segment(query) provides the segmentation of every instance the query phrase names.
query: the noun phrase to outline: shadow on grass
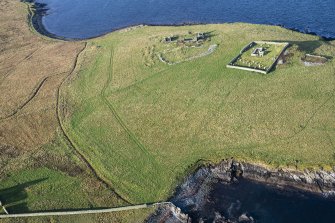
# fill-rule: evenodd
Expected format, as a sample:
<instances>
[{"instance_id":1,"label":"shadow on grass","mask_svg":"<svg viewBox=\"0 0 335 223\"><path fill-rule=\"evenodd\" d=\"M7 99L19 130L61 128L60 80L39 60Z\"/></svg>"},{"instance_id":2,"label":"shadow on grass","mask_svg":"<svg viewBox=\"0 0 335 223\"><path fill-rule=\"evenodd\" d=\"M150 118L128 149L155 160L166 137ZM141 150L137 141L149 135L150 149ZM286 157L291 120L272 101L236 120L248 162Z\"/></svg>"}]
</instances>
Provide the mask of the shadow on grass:
<instances>
[{"instance_id":1,"label":"shadow on grass","mask_svg":"<svg viewBox=\"0 0 335 223\"><path fill-rule=\"evenodd\" d=\"M299 46L298 47L298 50L301 51L308 53L312 53L318 48L322 45L322 41L315 40L317 41L290 41L290 44Z\"/></svg>"},{"instance_id":2,"label":"shadow on grass","mask_svg":"<svg viewBox=\"0 0 335 223\"><path fill-rule=\"evenodd\" d=\"M27 203L23 201L28 197L26 190L26 188L28 188L31 186L38 184L48 179L46 178L40 178L42 179L35 180L28 182L19 184L12 187L7 188L3 189L0 190L0 199L3 205L5 205L7 210L11 213L20 212L28 212L29 210L27 206Z\"/></svg>"},{"instance_id":3,"label":"shadow on grass","mask_svg":"<svg viewBox=\"0 0 335 223\"><path fill-rule=\"evenodd\" d=\"M312 53L318 48L322 45L323 45L324 41L320 40L302 41L292 41L274 40L267 40L265 41L278 42L287 42L291 44L292 45L296 45L298 46L298 50L307 53Z\"/></svg>"},{"instance_id":4,"label":"shadow on grass","mask_svg":"<svg viewBox=\"0 0 335 223\"><path fill-rule=\"evenodd\" d=\"M217 36L217 34L215 34L215 30L207 32L205 32L204 35L206 38L211 38L215 36Z\"/></svg>"},{"instance_id":5,"label":"shadow on grass","mask_svg":"<svg viewBox=\"0 0 335 223\"><path fill-rule=\"evenodd\" d=\"M292 41L274 40L267 40L265 41L280 42L287 42L291 45L289 46L298 46L298 51L300 51L306 54L314 54L315 50L322 46L324 44L330 44L326 41L324 41L321 39L319 40L301 41ZM317 54L329 60L333 59L333 57L328 55L321 55ZM276 70L277 66L274 66L272 70L270 71L272 72Z\"/></svg>"}]
</instances>

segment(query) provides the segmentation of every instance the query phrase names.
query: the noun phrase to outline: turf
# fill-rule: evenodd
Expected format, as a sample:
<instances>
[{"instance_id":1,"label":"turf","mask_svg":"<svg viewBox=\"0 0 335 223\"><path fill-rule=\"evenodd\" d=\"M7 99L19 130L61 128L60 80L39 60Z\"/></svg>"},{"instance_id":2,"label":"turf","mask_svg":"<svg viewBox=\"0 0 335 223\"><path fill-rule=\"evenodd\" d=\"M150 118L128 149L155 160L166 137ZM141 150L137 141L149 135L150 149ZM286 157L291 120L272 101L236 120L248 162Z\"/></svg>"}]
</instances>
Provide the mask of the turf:
<instances>
[{"instance_id":1,"label":"turf","mask_svg":"<svg viewBox=\"0 0 335 223\"><path fill-rule=\"evenodd\" d=\"M323 42L314 36L301 34L277 27L259 25L237 24L226 24L222 25L205 25L181 27L146 27L125 31L115 32L109 35L89 41L87 48L80 57L76 74L66 81L61 93L62 105L61 120L67 133L77 148L103 178L111 184L119 194L130 201L137 203L158 201L167 199L178 182L199 160L217 161L230 157L253 162L259 162L275 167L314 168L330 168L335 165L334 144L335 133L334 96L334 59L319 67L305 67L299 58L307 52L312 52L330 57L335 57L334 42ZM152 39L186 31L199 32L210 32L214 34L211 41L218 43L218 48L213 54L190 61L169 66L163 63L153 54L154 43ZM227 69L226 65L245 45L254 40L283 41L291 43L286 64L279 66L270 75L261 75L239 70Z\"/></svg>"}]
</instances>

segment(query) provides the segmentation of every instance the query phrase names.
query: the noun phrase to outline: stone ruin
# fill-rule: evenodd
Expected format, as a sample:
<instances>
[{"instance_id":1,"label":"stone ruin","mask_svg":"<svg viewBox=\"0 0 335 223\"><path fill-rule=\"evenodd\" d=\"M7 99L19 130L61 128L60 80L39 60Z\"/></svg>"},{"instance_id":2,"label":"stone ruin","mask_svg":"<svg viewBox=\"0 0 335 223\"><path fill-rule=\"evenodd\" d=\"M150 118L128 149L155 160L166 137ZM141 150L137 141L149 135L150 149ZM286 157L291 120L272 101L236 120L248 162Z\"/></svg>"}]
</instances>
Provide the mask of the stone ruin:
<instances>
[{"instance_id":1,"label":"stone ruin","mask_svg":"<svg viewBox=\"0 0 335 223\"><path fill-rule=\"evenodd\" d=\"M185 37L181 39L178 38L180 37L173 35L165 37L164 38L164 42L169 43L176 41L181 41L185 43L186 42L196 42L204 40L206 40L207 37L205 33L203 33L199 32L201 33L197 33L192 37Z\"/></svg>"},{"instance_id":2,"label":"stone ruin","mask_svg":"<svg viewBox=\"0 0 335 223\"><path fill-rule=\"evenodd\" d=\"M263 57L266 51L265 48L261 47L255 49L254 50L251 54L251 56Z\"/></svg>"}]
</instances>

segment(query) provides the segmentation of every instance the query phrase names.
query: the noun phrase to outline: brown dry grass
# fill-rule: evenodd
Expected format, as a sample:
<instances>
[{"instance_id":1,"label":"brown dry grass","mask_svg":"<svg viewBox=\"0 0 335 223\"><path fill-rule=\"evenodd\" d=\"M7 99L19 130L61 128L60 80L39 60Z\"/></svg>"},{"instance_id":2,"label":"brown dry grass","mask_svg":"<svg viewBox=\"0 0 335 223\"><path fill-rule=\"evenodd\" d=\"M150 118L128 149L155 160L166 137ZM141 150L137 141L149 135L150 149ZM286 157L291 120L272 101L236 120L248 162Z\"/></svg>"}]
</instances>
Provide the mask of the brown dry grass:
<instances>
[{"instance_id":1,"label":"brown dry grass","mask_svg":"<svg viewBox=\"0 0 335 223\"><path fill-rule=\"evenodd\" d=\"M57 128L56 109L56 93L61 81L72 69L74 65L76 56L83 47L85 43L77 42L68 42L49 40L40 36L33 34L27 24L27 13L26 6L18 1L14 0L1 0L0 37L0 144L13 146L21 150L33 150L47 143L55 136L55 132Z\"/></svg>"}]
</instances>

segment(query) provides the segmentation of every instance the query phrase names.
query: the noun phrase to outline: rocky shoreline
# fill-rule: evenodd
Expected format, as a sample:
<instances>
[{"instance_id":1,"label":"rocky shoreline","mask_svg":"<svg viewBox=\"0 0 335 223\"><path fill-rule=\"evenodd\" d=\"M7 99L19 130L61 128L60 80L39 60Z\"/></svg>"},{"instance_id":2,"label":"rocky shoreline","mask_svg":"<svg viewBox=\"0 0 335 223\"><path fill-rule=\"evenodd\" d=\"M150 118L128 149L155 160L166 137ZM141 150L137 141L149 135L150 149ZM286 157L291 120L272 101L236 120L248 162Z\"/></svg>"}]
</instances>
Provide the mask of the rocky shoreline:
<instances>
[{"instance_id":1,"label":"rocky shoreline","mask_svg":"<svg viewBox=\"0 0 335 223\"><path fill-rule=\"evenodd\" d=\"M157 210L155 214L149 217L148 222L202 222L202 219L192 220L188 214L196 213L202 210L209 201L208 196L211 190L213 184L218 182L225 184L229 184L238 181L242 178L277 187L292 190L302 191L312 193L324 197L335 196L335 172L330 172L321 170L315 171L306 170L302 172L282 169L269 169L259 165L242 162L238 162L233 160L225 160L217 165L212 165L201 167L193 174L187 177L184 182L177 188L175 193L171 200L175 207L172 205L161 207ZM233 223L242 222L255 222L251 215L242 214L238 219L230 219L218 213L213 213L213 222L229 222Z\"/></svg>"},{"instance_id":2,"label":"rocky shoreline","mask_svg":"<svg viewBox=\"0 0 335 223\"><path fill-rule=\"evenodd\" d=\"M46 15L49 9L48 10L47 4L39 3L38 3L34 0L22 0L20 1L26 4L29 10L27 17L28 22L32 29L33 29L38 33L44 36L55 39L64 40L71 40L66 38L55 35L47 31L42 22L42 18Z\"/></svg>"}]
</instances>

